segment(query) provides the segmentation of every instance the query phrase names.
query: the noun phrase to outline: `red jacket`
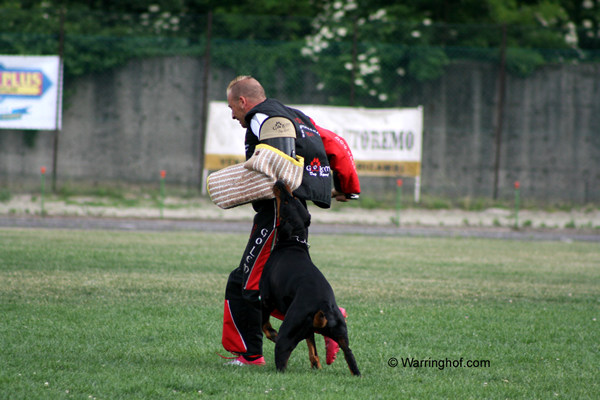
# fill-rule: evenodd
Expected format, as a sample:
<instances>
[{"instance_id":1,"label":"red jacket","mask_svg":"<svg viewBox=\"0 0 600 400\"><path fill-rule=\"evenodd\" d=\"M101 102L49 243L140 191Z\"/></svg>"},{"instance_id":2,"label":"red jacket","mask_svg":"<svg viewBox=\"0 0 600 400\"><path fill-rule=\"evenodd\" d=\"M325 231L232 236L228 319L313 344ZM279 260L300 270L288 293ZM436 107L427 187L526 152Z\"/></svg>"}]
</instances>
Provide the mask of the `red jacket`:
<instances>
[{"instance_id":1,"label":"red jacket","mask_svg":"<svg viewBox=\"0 0 600 400\"><path fill-rule=\"evenodd\" d=\"M331 168L335 174L334 178L336 190L345 194L360 194L360 185L352 153L345 139L331 131L318 126L311 118L311 121L318 131L322 139Z\"/></svg>"}]
</instances>

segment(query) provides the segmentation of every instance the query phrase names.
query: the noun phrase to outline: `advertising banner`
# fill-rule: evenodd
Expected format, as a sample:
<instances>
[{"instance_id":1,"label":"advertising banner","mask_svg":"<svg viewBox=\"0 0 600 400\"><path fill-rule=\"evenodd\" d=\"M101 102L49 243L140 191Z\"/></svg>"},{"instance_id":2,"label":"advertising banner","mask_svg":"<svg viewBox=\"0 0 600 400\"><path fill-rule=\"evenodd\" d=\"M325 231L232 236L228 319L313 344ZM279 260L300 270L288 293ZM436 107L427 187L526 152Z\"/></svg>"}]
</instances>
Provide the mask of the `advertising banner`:
<instances>
[{"instance_id":1,"label":"advertising banner","mask_svg":"<svg viewBox=\"0 0 600 400\"><path fill-rule=\"evenodd\" d=\"M62 75L60 59L58 56L10 56L0 55L0 129L60 130L62 113Z\"/></svg>"},{"instance_id":2,"label":"advertising banner","mask_svg":"<svg viewBox=\"0 0 600 400\"><path fill-rule=\"evenodd\" d=\"M421 107L413 108L375 109L305 105L293 105L289 107L298 108L313 119L315 123L340 135L347 141L353 153L359 175L394 176L419 177L421 172L423 113ZM245 131L236 120L232 120L231 111L225 102L210 102L205 151L205 170L216 170L244 161L244 143Z\"/></svg>"}]
</instances>

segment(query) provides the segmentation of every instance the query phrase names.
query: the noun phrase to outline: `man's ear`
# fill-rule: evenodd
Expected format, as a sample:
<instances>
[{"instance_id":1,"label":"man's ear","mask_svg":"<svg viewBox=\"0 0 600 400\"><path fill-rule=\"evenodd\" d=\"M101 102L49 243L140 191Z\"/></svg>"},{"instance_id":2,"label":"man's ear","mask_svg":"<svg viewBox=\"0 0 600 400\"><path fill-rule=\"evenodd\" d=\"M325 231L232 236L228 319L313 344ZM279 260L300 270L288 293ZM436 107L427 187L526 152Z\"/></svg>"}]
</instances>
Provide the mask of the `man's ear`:
<instances>
[{"instance_id":1,"label":"man's ear","mask_svg":"<svg viewBox=\"0 0 600 400\"><path fill-rule=\"evenodd\" d=\"M248 104L246 97L242 96L238 96L240 97L238 98L240 106L243 111L247 111L246 108L247 102Z\"/></svg>"}]
</instances>

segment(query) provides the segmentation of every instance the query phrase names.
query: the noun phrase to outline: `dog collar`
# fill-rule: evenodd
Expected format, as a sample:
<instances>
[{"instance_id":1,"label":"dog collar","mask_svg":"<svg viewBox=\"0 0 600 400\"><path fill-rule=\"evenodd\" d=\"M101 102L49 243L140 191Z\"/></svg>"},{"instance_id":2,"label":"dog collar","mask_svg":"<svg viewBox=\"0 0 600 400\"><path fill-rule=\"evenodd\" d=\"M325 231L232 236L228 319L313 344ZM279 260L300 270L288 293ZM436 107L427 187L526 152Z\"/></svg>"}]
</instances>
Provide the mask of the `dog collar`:
<instances>
[{"instance_id":1,"label":"dog collar","mask_svg":"<svg viewBox=\"0 0 600 400\"><path fill-rule=\"evenodd\" d=\"M302 238L301 238L298 236L292 236L291 238L296 240L298 242L307 246L307 248L310 248L310 244L308 243L306 239Z\"/></svg>"}]
</instances>

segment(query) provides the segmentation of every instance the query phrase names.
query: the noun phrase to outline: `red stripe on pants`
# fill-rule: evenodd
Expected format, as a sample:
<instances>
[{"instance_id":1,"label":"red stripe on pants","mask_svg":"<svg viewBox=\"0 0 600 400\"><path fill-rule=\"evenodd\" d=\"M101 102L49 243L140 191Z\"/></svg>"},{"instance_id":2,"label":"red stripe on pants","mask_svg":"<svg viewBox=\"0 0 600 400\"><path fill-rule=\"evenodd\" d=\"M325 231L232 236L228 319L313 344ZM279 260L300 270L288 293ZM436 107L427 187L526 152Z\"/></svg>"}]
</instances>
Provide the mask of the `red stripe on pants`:
<instances>
[{"instance_id":1,"label":"red stripe on pants","mask_svg":"<svg viewBox=\"0 0 600 400\"><path fill-rule=\"evenodd\" d=\"M276 229L271 231L271 232L266 242L263 246L259 255L256 261L244 288L246 290L259 290L259 282L265 265L270 255L274 237L276 236Z\"/></svg>"},{"instance_id":2,"label":"red stripe on pants","mask_svg":"<svg viewBox=\"0 0 600 400\"><path fill-rule=\"evenodd\" d=\"M248 352L244 341L236 325L231 312L229 305L229 301L225 299L224 312L224 318L222 338L222 344L225 349L233 353L243 353Z\"/></svg>"}]
</instances>

